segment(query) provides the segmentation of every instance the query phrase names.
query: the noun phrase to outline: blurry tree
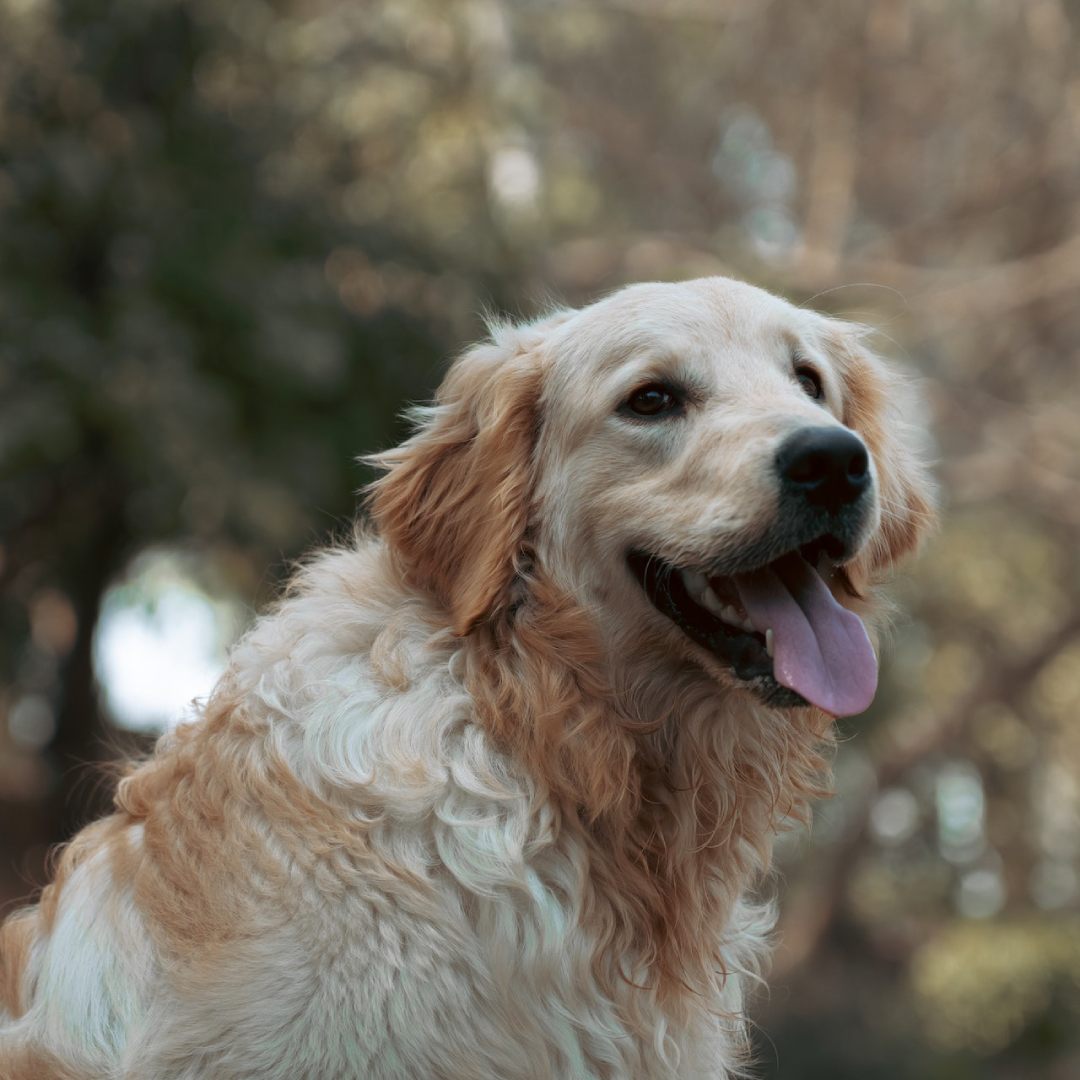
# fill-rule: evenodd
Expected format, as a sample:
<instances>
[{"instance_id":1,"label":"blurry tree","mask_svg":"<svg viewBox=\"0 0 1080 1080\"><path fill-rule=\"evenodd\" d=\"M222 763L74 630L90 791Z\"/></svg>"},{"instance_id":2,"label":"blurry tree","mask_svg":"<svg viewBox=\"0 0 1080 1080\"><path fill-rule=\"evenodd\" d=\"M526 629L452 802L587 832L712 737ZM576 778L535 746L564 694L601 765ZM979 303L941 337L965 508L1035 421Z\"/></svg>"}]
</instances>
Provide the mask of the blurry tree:
<instances>
[{"instance_id":1,"label":"blurry tree","mask_svg":"<svg viewBox=\"0 0 1080 1080\"><path fill-rule=\"evenodd\" d=\"M0 716L0 809L12 854L63 836L86 810L54 773L97 754L106 724L96 703L90 648L104 590L135 554L157 543L193 549L253 602L271 591L267 572L347 520L359 482L352 455L396 438L395 412L437 383L440 359L477 332L484 305L528 314L552 298L580 302L626 280L730 272L882 328L919 373L938 439L944 527L909 583L875 708L844 727L835 801L821 806L812 834L784 844L782 938L770 999L761 1003L762 1067L785 1077L1069 1077L1080 1074L1080 728L1080 306L1080 9L1070 0L799 2L795 0L240 0L0 0Z\"/></svg>"},{"instance_id":2,"label":"blurry tree","mask_svg":"<svg viewBox=\"0 0 1080 1080\"><path fill-rule=\"evenodd\" d=\"M357 313L340 302L336 279L393 257L402 274L424 275L433 263L418 245L377 222L348 228L320 200L276 185L266 163L295 125L260 98L259 118L230 114L199 91L229 56L230 36L185 4L73 2L8 8L0 115L0 528L4 598L0 676L10 699L30 693L56 714L50 757L60 770L99 756L102 736L91 669L91 643L103 591L133 553L156 541L235 546L252 567L279 563L349 517L357 481L349 463L360 447L389 440L400 401L432 381L448 316L393 295ZM89 808L59 790L47 837L61 839Z\"/></svg>"}]
</instances>

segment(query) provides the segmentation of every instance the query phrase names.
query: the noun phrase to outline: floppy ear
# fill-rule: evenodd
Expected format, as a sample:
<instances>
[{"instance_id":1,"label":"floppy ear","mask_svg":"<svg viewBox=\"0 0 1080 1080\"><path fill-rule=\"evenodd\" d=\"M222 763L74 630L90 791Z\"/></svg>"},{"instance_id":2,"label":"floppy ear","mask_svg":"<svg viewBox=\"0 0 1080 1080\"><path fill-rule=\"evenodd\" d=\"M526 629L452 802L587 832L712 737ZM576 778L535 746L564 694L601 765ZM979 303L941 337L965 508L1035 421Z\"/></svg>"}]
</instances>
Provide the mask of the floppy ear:
<instances>
[{"instance_id":1,"label":"floppy ear","mask_svg":"<svg viewBox=\"0 0 1080 1080\"><path fill-rule=\"evenodd\" d=\"M935 521L932 484L918 452L916 427L904 415L911 407L909 386L862 343L869 331L857 326L834 323L830 327L833 352L838 358L845 385L844 423L859 433L866 443L876 467L881 511L881 526L854 568L858 577L869 584L907 554L916 549Z\"/></svg>"},{"instance_id":2,"label":"floppy ear","mask_svg":"<svg viewBox=\"0 0 1080 1080\"><path fill-rule=\"evenodd\" d=\"M538 402L543 371L536 352L518 348L512 351L496 343L476 346L454 362L431 407L413 410L418 430L403 445L366 459L387 473L369 487L369 508L382 536L401 560L408 581L433 593L450 613L456 634L465 636L481 619L508 605L510 587L522 558L533 483L533 453L538 427Z\"/></svg>"}]
</instances>

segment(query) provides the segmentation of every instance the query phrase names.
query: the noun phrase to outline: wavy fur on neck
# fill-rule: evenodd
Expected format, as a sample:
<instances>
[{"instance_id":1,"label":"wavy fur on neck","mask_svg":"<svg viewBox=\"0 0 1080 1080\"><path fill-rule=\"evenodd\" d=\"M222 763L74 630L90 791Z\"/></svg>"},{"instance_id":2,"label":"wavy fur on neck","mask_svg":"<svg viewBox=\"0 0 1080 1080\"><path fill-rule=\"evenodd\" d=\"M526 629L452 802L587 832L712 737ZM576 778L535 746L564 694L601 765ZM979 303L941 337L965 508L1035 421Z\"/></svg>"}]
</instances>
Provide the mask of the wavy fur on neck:
<instances>
[{"instance_id":1,"label":"wavy fur on neck","mask_svg":"<svg viewBox=\"0 0 1080 1080\"><path fill-rule=\"evenodd\" d=\"M769 861L772 834L786 823L805 820L809 800L827 794L827 766L821 750L831 739L831 725L812 710L775 716L731 707L691 671L658 694L646 676L617 687L593 621L573 600L535 577L527 586L529 598L505 623L489 626L463 643L466 684L492 740L543 781L538 796L559 806L565 828L581 832L591 856L586 911L597 940L593 968L610 993L613 977L649 981L666 1001L687 991L707 998L726 969L722 933L744 888ZM632 970L612 966L612 958L636 958Z\"/></svg>"}]
</instances>

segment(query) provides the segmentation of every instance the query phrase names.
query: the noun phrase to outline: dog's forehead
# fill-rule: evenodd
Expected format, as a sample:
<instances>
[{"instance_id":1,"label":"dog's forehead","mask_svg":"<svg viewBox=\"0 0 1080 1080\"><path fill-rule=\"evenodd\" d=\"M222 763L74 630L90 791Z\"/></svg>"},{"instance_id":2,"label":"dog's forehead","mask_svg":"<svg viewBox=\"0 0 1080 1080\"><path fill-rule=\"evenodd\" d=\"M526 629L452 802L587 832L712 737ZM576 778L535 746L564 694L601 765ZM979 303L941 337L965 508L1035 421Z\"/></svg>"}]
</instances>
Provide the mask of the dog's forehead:
<instances>
[{"instance_id":1,"label":"dog's forehead","mask_svg":"<svg viewBox=\"0 0 1080 1080\"><path fill-rule=\"evenodd\" d=\"M706 357L718 353L754 360L764 350L778 354L805 341L817 340L820 317L756 287L726 278L715 277L674 284L650 283L628 287L581 311L560 328L560 336L578 361L589 361L598 376L625 364L630 357L675 355Z\"/></svg>"}]
</instances>

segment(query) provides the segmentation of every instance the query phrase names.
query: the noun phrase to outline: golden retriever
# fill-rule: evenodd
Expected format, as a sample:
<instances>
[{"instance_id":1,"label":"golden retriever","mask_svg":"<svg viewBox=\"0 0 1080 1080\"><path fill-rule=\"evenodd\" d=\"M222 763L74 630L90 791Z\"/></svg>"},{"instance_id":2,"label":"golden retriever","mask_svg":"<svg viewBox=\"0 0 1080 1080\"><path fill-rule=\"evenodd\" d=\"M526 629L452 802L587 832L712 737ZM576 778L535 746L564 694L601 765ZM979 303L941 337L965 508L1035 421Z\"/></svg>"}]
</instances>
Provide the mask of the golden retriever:
<instances>
[{"instance_id":1,"label":"golden retriever","mask_svg":"<svg viewBox=\"0 0 1080 1080\"><path fill-rule=\"evenodd\" d=\"M730 279L632 286L580 311L563 311L522 327L503 325L453 364L433 406L416 410L414 436L373 460L384 472L370 492L370 519L352 544L316 556L234 650L229 668L196 722L177 727L119 784L114 814L82 831L66 849L39 904L14 915L0 931L0 1075L6 1080L302 1080L727 1077L746 1063L742 989L762 961L772 914L747 894L770 860L771 835L828 784L823 755L833 717L861 712L874 696L876 586L893 563L916 545L930 514L924 474L895 406L898 386L852 328Z\"/></svg>"}]
</instances>

